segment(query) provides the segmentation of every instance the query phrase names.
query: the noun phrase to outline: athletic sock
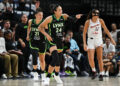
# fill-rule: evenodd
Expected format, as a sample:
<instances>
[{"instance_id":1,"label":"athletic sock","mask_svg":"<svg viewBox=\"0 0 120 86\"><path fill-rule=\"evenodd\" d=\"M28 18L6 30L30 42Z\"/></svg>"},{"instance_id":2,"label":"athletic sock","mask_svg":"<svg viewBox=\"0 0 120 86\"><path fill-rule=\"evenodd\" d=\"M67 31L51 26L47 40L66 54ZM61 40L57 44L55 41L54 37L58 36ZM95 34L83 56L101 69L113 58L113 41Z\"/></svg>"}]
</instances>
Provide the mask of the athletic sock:
<instances>
[{"instance_id":1,"label":"athletic sock","mask_svg":"<svg viewBox=\"0 0 120 86\"><path fill-rule=\"evenodd\" d=\"M55 72L55 75L58 76L59 74L59 72Z\"/></svg>"},{"instance_id":2,"label":"athletic sock","mask_svg":"<svg viewBox=\"0 0 120 86\"><path fill-rule=\"evenodd\" d=\"M51 76L50 72L49 74L48 72L47 77L50 78Z\"/></svg>"},{"instance_id":3,"label":"athletic sock","mask_svg":"<svg viewBox=\"0 0 120 86\"><path fill-rule=\"evenodd\" d=\"M37 72L37 69L33 69L32 72Z\"/></svg>"},{"instance_id":4,"label":"athletic sock","mask_svg":"<svg viewBox=\"0 0 120 86\"><path fill-rule=\"evenodd\" d=\"M101 73L100 71L100 75L104 75L104 71L102 71Z\"/></svg>"},{"instance_id":5,"label":"athletic sock","mask_svg":"<svg viewBox=\"0 0 120 86\"><path fill-rule=\"evenodd\" d=\"M96 69L94 68L91 69L93 70L91 71L96 72Z\"/></svg>"},{"instance_id":6,"label":"athletic sock","mask_svg":"<svg viewBox=\"0 0 120 86\"><path fill-rule=\"evenodd\" d=\"M45 72L41 70L41 74L45 73Z\"/></svg>"}]
</instances>

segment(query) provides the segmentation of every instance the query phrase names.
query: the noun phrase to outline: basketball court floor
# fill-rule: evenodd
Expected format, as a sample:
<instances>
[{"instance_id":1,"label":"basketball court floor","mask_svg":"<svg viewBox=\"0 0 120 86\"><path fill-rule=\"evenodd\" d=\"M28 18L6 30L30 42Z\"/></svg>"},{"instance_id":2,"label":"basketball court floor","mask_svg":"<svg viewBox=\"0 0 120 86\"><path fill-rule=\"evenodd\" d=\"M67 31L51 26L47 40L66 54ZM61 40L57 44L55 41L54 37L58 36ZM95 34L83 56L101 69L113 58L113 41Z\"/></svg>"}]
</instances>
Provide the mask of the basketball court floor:
<instances>
[{"instance_id":1,"label":"basketball court floor","mask_svg":"<svg viewBox=\"0 0 120 86\"><path fill-rule=\"evenodd\" d=\"M107 78L109 77L104 78L104 81L99 81L97 77L95 80L91 80L91 78L89 77L65 77L61 79L64 81L64 84L57 84L54 79L52 79L49 86L120 86L120 77L111 77ZM40 81L34 81L31 79L19 79L17 80L0 80L0 86L46 86Z\"/></svg>"}]
</instances>

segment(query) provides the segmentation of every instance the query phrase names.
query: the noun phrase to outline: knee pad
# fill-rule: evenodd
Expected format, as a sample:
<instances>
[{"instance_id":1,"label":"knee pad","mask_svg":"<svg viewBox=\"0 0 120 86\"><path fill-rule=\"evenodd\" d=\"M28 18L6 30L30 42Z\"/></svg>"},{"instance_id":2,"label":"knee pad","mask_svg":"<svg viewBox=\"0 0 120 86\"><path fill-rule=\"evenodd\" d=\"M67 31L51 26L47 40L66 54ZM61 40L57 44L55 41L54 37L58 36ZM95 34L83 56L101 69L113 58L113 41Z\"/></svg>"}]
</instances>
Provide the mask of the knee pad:
<instances>
[{"instance_id":1,"label":"knee pad","mask_svg":"<svg viewBox=\"0 0 120 86\"><path fill-rule=\"evenodd\" d=\"M58 63L59 59L59 58L57 50L54 50L51 55L52 57L51 63L49 64L53 67L57 65L55 64Z\"/></svg>"},{"instance_id":2,"label":"knee pad","mask_svg":"<svg viewBox=\"0 0 120 86\"><path fill-rule=\"evenodd\" d=\"M62 62L63 54L62 52L57 54L59 55L59 60L56 64L56 66L60 66L61 62Z\"/></svg>"}]
</instances>

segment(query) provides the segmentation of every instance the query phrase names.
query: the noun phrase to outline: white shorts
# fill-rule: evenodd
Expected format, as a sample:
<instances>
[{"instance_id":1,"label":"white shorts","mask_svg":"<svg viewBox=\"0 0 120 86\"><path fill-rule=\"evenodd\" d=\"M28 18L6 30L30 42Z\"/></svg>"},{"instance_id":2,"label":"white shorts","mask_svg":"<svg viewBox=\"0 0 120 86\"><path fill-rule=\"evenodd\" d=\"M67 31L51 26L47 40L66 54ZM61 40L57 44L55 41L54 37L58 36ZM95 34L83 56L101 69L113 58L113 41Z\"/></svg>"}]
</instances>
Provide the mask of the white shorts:
<instances>
[{"instance_id":1,"label":"white shorts","mask_svg":"<svg viewBox=\"0 0 120 86\"><path fill-rule=\"evenodd\" d=\"M95 48L103 45L103 41L102 38L88 38L87 42L88 46L88 49L95 49Z\"/></svg>"}]
</instances>

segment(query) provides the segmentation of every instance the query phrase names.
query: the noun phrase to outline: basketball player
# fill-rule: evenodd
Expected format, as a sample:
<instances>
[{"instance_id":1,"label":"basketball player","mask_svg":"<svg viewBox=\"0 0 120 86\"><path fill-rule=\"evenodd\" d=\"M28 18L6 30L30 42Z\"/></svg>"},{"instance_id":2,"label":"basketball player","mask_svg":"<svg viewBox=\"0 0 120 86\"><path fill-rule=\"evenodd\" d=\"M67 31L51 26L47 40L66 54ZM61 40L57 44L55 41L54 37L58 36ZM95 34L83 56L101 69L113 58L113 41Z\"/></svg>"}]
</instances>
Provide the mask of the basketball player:
<instances>
[{"instance_id":1,"label":"basketball player","mask_svg":"<svg viewBox=\"0 0 120 86\"><path fill-rule=\"evenodd\" d=\"M59 73L60 69L60 65L62 58L62 53L63 49L62 44L62 40L64 29L64 24L65 20L69 19L75 21L75 20L80 18L81 16L81 14L76 15L76 18L70 17L70 16L66 14L62 14L62 8L61 6L57 4L52 4L50 8L51 8L51 13L52 11L53 15L49 16L40 24L39 28L40 32L44 34L48 40L49 42L50 47L49 50L51 54L52 58L52 60L49 66L48 73L46 81L46 84L49 84L50 80L51 74L54 70L55 68L55 73L54 77L58 84L59 83L63 83L63 82L60 78ZM44 28L48 28L49 32L48 35L45 31Z\"/></svg>"},{"instance_id":2,"label":"basketball player","mask_svg":"<svg viewBox=\"0 0 120 86\"><path fill-rule=\"evenodd\" d=\"M94 54L96 49L97 54L97 58L98 60L100 73L99 78L100 81L103 81L103 62L102 58L103 54L101 53L103 53L103 49L102 44L103 46L102 33L102 27L104 30L111 40L111 41L115 46L116 44L114 40L113 40L110 34L110 33L107 28L103 20L104 19L99 18L99 10L95 9L94 9L89 13L88 18L88 19L85 23L85 25L83 33L83 34L84 50L87 51L88 55L89 63L91 67L92 71L92 79L95 79L96 75L96 71L94 61ZM86 42L86 34L88 34L87 45Z\"/></svg>"},{"instance_id":3,"label":"basketball player","mask_svg":"<svg viewBox=\"0 0 120 86\"><path fill-rule=\"evenodd\" d=\"M41 8L38 8L36 11L35 15L35 19L33 19L29 20L28 29L27 34L27 38L25 38L29 41L30 49L31 47L31 51L33 58L33 70L34 80L38 80L38 75L36 71L37 69L37 61L38 55L39 53L39 57L41 69L41 73L42 81L46 80L45 79L45 72L44 74L45 66L45 53L46 49L45 36L38 30L38 26L42 23L43 19L43 10L42 12Z\"/></svg>"}]
</instances>

